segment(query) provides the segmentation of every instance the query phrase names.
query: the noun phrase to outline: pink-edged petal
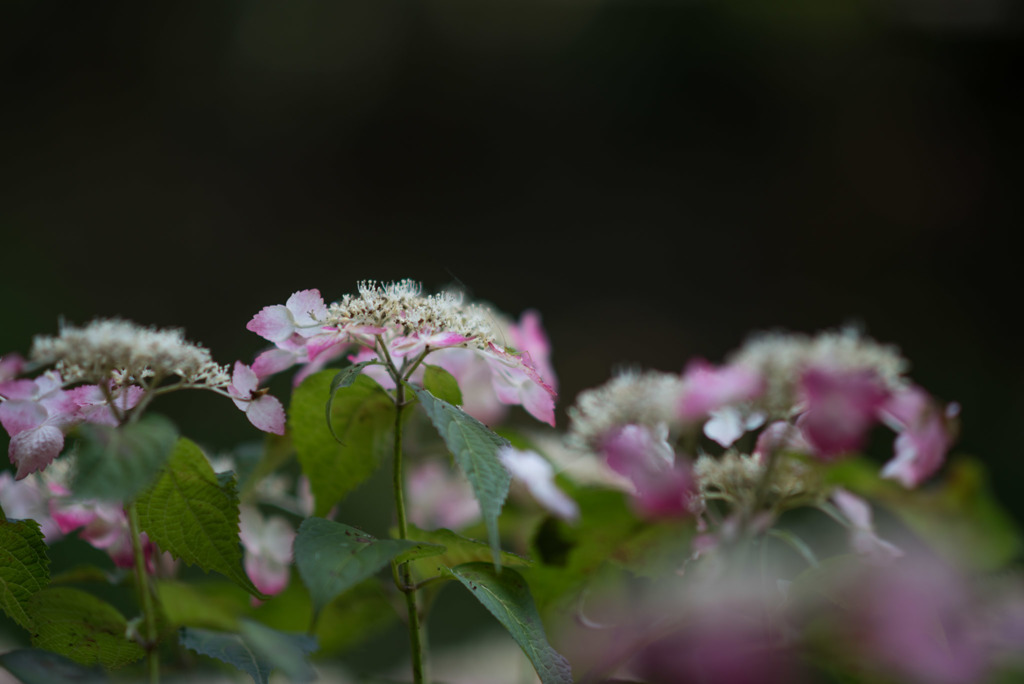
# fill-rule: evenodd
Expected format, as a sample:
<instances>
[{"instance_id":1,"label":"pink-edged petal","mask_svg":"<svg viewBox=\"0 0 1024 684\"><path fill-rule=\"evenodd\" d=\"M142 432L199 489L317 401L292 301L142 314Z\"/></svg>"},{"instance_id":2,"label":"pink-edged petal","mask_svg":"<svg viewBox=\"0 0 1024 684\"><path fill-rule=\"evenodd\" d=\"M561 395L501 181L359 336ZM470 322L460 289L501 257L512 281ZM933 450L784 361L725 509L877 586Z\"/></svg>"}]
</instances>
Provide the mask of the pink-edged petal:
<instances>
[{"instance_id":1,"label":"pink-edged petal","mask_svg":"<svg viewBox=\"0 0 1024 684\"><path fill-rule=\"evenodd\" d=\"M294 322L291 313L287 307L282 305L274 305L263 308L245 327L251 331L272 342L281 342L290 337L295 330Z\"/></svg>"},{"instance_id":2,"label":"pink-edged petal","mask_svg":"<svg viewBox=\"0 0 1024 684\"><path fill-rule=\"evenodd\" d=\"M520 404L535 418L554 426L554 401L557 395L552 388L545 383L534 367L529 354L512 355L492 344L482 353L492 371L492 385L500 402L512 405ZM538 390L547 394L548 398L543 397Z\"/></svg>"},{"instance_id":3,"label":"pink-edged petal","mask_svg":"<svg viewBox=\"0 0 1024 684\"><path fill-rule=\"evenodd\" d=\"M293 351L283 349L275 348L266 351L258 355L252 364L251 368L258 378L262 380L270 376L283 371L289 368L300 361L301 355Z\"/></svg>"},{"instance_id":4,"label":"pink-edged petal","mask_svg":"<svg viewBox=\"0 0 1024 684\"><path fill-rule=\"evenodd\" d=\"M298 334L307 337L319 333L318 325L327 316L327 309L319 290L315 289L294 292L287 301L285 306L291 314Z\"/></svg>"},{"instance_id":5,"label":"pink-edged petal","mask_svg":"<svg viewBox=\"0 0 1024 684\"><path fill-rule=\"evenodd\" d=\"M699 420L707 416L710 412L728 405L752 400L763 392L763 380L758 373L744 366L734 365L717 368L703 359L696 359L688 364L683 375L683 391L679 409L680 417L686 420Z\"/></svg>"},{"instance_id":6,"label":"pink-edged petal","mask_svg":"<svg viewBox=\"0 0 1024 684\"><path fill-rule=\"evenodd\" d=\"M31 473L43 470L60 454L64 444L64 435L59 429L46 425L37 428L21 432L12 437L9 448L9 458L17 467L15 479L20 480Z\"/></svg>"},{"instance_id":7,"label":"pink-edged petal","mask_svg":"<svg viewBox=\"0 0 1024 684\"><path fill-rule=\"evenodd\" d=\"M534 451L524 451L509 447L502 447L497 454L498 458L510 473L514 479L523 483L537 502L546 509L563 520L572 521L579 518L578 504L557 487L554 480L554 471L550 463Z\"/></svg>"},{"instance_id":8,"label":"pink-edged petal","mask_svg":"<svg viewBox=\"0 0 1024 684\"><path fill-rule=\"evenodd\" d=\"M674 451L667 441L668 429L665 424L653 429L642 425L628 424L609 434L604 440L601 449L607 463L612 470L635 481L635 474L666 468L674 462Z\"/></svg>"},{"instance_id":9,"label":"pink-edged petal","mask_svg":"<svg viewBox=\"0 0 1024 684\"><path fill-rule=\"evenodd\" d=\"M40 405L34 401L6 401L0 404L0 423L12 438L22 432L36 428L43 424L50 414Z\"/></svg>"},{"instance_id":10,"label":"pink-edged petal","mask_svg":"<svg viewBox=\"0 0 1024 684\"><path fill-rule=\"evenodd\" d=\"M249 402L248 407L245 411L247 417L254 426L265 432L281 435L285 433L285 412L281 403L277 398L267 394Z\"/></svg>"},{"instance_id":11,"label":"pink-edged petal","mask_svg":"<svg viewBox=\"0 0 1024 684\"><path fill-rule=\"evenodd\" d=\"M899 431L918 422L928 411L932 404L932 399L923 389L917 386L910 386L895 393L887 399L879 409L879 416L892 430Z\"/></svg>"},{"instance_id":12,"label":"pink-edged petal","mask_svg":"<svg viewBox=\"0 0 1024 684\"><path fill-rule=\"evenodd\" d=\"M509 336L513 347L521 352L528 353L534 361L537 370L544 382L553 389L557 391L557 378L550 362L551 346L547 335L541 323L540 313L533 309L523 312L518 323L509 326Z\"/></svg>"},{"instance_id":13,"label":"pink-edged petal","mask_svg":"<svg viewBox=\"0 0 1024 684\"><path fill-rule=\"evenodd\" d=\"M50 512L52 517L57 524L62 533L66 534L74 530L88 525L96 519L97 515L92 506L85 504L65 504L59 500L53 500L50 505Z\"/></svg>"},{"instance_id":14,"label":"pink-edged petal","mask_svg":"<svg viewBox=\"0 0 1024 684\"><path fill-rule=\"evenodd\" d=\"M0 395L8 400L31 400L36 398L38 389L34 380L28 379L20 380L9 380L0 384Z\"/></svg>"},{"instance_id":15,"label":"pink-edged petal","mask_svg":"<svg viewBox=\"0 0 1024 684\"><path fill-rule=\"evenodd\" d=\"M258 387L259 383L259 379L253 369L240 361L236 361L233 368L231 384L228 389L232 395L240 398L247 399Z\"/></svg>"},{"instance_id":16,"label":"pink-edged petal","mask_svg":"<svg viewBox=\"0 0 1024 684\"><path fill-rule=\"evenodd\" d=\"M934 411L931 416L923 422L906 429L897 436L894 446L896 455L883 467L881 474L883 478L895 479L909 489L915 487L935 473L942 465L952 443L952 438L941 415Z\"/></svg>"},{"instance_id":17,"label":"pink-edged petal","mask_svg":"<svg viewBox=\"0 0 1024 684\"><path fill-rule=\"evenodd\" d=\"M14 378L22 372L26 364L25 359L17 353L11 353L0 356L0 382L7 381Z\"/></svg>"},{"instance_id":18,"label":"pink-edged petal","mask_svg":"<svg viewBox=\"0 0 1024 684\"><path fill-rule=\"evenodd\" d=\"M339 331L321 332L316 335L309 338L306 343L306 347L308 358L310 362L315 361L322 354L336 351L348 344L345 334Z\"/></svg>"},{"instance_id":19,"label":"pink-edged petal","mask_svg":"<svg viewBox=\"0 0 1024 684\"><path fill-rule=\"evenodd\" d=\"M288 585L290 578L289 567L272 559L245 553L244 566L246 573L260 592L269 596L273 596L282 592Z\"/></svg>"},{"instance_id":20,"label":"pink-edged petal","mask_svg":"<svg viewBox=\"0 0 1024 684\"><path fill-rule=\"evenodd\" d=\"M832 494L832 500L850 523L850 544L854 551L872 560L880 562L886 562L903 555L903 551L894 545L878 537L873 528L872 512L869 503L865 500L841 488L837 488Z\"/></svg>"},{"instance_id":21,"label":"pink-edged petal","mask_svg":"<svg viewBox=\"0 0 1024 684\"><path fill-rule=\"evenodd\" d=\"M437 461L429 460L419 465L411 471L408 482L409 496L409 516L416 526L423 529L434 530L440 528L459 530L480 519L480 509L468 479L459 471L453 469Z\"/></svg>"},{"instance_id":22,"label":"pink-edged petal","mask_svg":"<svg viewBox=\"0 0 1024 684\"><path fill-rule=\"evenodd\" d=\"M792 452L802 454L812 454L814 449L807 441L799 428L785 421L776 421L769 425L759 434L753 454L763 461L773 451Z\"/></svg>"},{"instance_id":23,"label":"pink-edged petal","mask_svg":"<svg viewBox=\"0 0 1024 684\"><path fill-rule=\"evenodd\" d=\"M554 427L555 423L555 403L553 390L543 383L532 383L524 386L521 393L522 406L529 414L538 420Z\"/></svg>"},{"instance_id":24,"label":"pink-edged petal","mask_svg":"<svg viewBox=\"0 0 1024 684\"><path fill-rule=\"evenodd\" d=\"M800 381L801 390L806 399L807 410L799 419L798 424L809 442L815 447L816 455L826 459L860 449L867 437L868 431L876 421L879 410L890 394L873 371L852 371L812 368L804 372Z\"/></svg>"}]
</instances>

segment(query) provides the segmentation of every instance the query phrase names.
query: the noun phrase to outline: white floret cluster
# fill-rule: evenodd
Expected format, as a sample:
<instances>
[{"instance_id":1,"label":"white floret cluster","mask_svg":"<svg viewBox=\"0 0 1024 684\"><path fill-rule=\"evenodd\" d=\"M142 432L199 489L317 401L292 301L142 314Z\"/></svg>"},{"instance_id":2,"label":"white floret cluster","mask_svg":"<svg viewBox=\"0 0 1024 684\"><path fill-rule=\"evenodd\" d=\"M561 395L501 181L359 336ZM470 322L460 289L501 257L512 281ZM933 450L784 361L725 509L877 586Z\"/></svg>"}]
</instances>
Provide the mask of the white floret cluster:
<instances>
[{"instance_id":1,"label":"white floret cluster","mask_svg":"<svg viewBox=\"0 0 1024 684\"><path fill-rule=\"evenodd\" d=\"M476 303L465 303L462 293L445 291L432 295L423 295L422 284L410 279L389 283L379 283L375 281L359 282L357 295L346 294L341 300L329 306L326 325L335 325L341 328L368 326L382 327L401 335L419 334L424 336L449 331L471 339L467 344L483 349L500 337L498 315L487 306Z\"/></svg>"},{"instance_id":2,"label":"white floret cluster","mask_svg":"<svg viewBox=\"0 0 1024 684\"><path fill-rule=\"evenodd\" d=\"M763 333L750 339L730 360L734 364L746 366L760 373L765 382L765 390L758 403L760 408L773 417L788 417L796 407L798 384L803 370L814 367L840 371L871 371L889 390L896 390L907 385L905 375L910 365L900 354L898 348L892 345L884 345L864 336L857 329L848 328L841 330L821 333L813 337L801 334L785 333Z\"/></svg>"},{"instance_id":3,"label":"white floret cluster","mask_svg":"<svg viewBox=\"0 0 1024 684\"><path fill-rule=\"evenodd\" d=\"M577 398L576 404L569 409L570 427L569 442L574 448L599 450L601 440L613 429L630 424L636 424L651 427L679 425L678 411L684 388L681 376L657 371L627 371L616 376L600 387L582 392Z\"/></svg>"},{"instance_id":4,"label":"white floret cluster","mask_svg":"<svg viewBox=\"0 0 1024 684\"><path fill-rule=\"evenodd\" d=\"M694 463L694 472L702 497L710 499L722 499L739 506L752 504L757 496L757 491L762 485L766 467L764 461L755 456L729 451L719 457L703 455ZM813 499L820 496L824 490L819 475L810 465L794 458L782 458L776 464L764 495L764 502L773 505L783 502L791 503L796 500Z\"/></svg>"},{"instance_id":5,"label":"white floret cluster","mask_svg":"<svg viewBox=\"0 0 1024 684\"><path fill-rule=\"evenodd\" d=\"M42 364L54 364L66 383L85 382L101 383L113 380L119 384L137 383L177 376L187 385L225 389L230 383L230 375L227 368L214 362L208 349L186 340L182 329L161 329L146 327L122 319L97 319L81 327L63 326L57 336L38 336L33 341L31 359Z\"/></svg>"}]
</instances>

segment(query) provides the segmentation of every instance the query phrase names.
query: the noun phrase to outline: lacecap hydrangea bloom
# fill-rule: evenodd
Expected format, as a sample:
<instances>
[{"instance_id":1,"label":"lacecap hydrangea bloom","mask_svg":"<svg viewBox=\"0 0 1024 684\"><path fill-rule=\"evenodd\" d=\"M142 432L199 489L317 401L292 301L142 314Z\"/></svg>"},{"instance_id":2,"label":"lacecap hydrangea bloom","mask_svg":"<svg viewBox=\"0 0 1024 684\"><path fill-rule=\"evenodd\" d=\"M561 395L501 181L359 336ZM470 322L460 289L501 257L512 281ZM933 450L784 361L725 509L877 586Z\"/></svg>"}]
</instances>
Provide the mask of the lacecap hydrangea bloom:
<instances>
[{"instance_id":1,"label":"lacecap hydrangea bloom","mask_svg":"<svg viewBox=\"0 0 1024 684\"><path fill-rule=\"evenodd\" d=\"M489 393L502 405L520 405L536 419L554 425L554 377L547 360L548 346L535 315L525 318L520 326L501 324L505 317L484 304L467 302L461 293L446 291L430 295L424 294L420 284L409 279L391 283L360 282L357 294L349 294L328 306L317 289L294 292L283 305L265 306L246 327L276 345L258 356L252 368L261 379L297 364L304 366L296 377L296 382L346 353L352 363L388 358L400 367L411 369L430 354L430 362L450 371L463 387L480 390L480 379L487 377ZM489 411L486 400L474 400L472 391L466 394L466 410L472 414ZM390 382L384 370L370 366L363 371L388 388ZM517 342L529 345L532 349L508 346Z\"/></svg>"},{"instance_id":2,"label":"lacecap hydrangea bloom","mask_svg":"<svg viewBox=\"0 0 1024 684\"><path fill-rule=\"evenodd\" d=\"M49 465L63 449L65 435L81 422L117 426L133 411L141 410L154 396L181 389L206 389L232 398L255 426L265 431L284 434L284 411L279 401L256 387L254 376L245 364L236 364L233 376L226 368L214 362L208 349L186 340L181 330L148 328L120 319L97 319L81 327L64 325L57 336L39 336L34 339L30 356L35 365L54 367L34 378L16 378L27 366L14 355L4 357L0 379L0 422L11 437L8 456L17 469L18 480Z\"/></svg>"}]
</instances>

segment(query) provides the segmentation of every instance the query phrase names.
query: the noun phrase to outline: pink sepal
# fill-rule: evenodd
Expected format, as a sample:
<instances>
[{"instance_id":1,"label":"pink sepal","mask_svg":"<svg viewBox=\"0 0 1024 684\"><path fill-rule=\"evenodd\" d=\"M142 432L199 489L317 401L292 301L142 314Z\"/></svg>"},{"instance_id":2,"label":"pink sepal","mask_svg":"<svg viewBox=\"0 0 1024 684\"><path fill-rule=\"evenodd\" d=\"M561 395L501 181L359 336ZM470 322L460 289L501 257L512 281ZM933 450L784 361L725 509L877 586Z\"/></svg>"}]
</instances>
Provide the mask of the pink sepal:
<instances>
[{"instance_id":1,"label":"pink sepal","mask_svg":"<svg viewBox=\"0 0 1024 684\"><path fill-rule=\"evenodd\" d=\"M866 439L868 431L876 421L879 410L890 395L873 371L842 371L820 368L810 368L802 374L800 385L807 404L807 409L797 422L818 457L828 459L860 449Z\"/></svg>"},{"instance_id":2,"label":"pink sepal","mask_svg":"<svg viewBox=\"0 0 1024 684\"><path fill-rule=\"evenodd\" d=\"M324 301L318 289L310 289L293 293L286 302L286 307L291 314L297 334L307 337L317 334L320 330L315 326L327 316L327 310Z\"/></svg>"},{"instance_id":3,"label":"pink sepal","mask_svg":"<svg viewBox=\"0 0 1024 684\"><path fill-rule=\"evenodd\" d=\"M47 466L60 454L64 444L64 435L58 428L48 425L43 425L39 427L21 432L11 438L9 449L9 457L11 462L17 466L15 479L20 480L33 472L41 471Z\"/></svg>"},{"instance_id":4,"label":"pink sepal","mask_svg":"<svg viewBox=\"0 0 1024 684\"><path fill-rule=\"evenodd\" d=\"M22 372L26 364L25 359L17 353L12 353L0 356L0 381L6 381L14 378Z\"/></svg>"},{"instance_id":5,"label":"pink sepal","mask_svg":"<svg viewBox=\"0 0 1024 684\"><path fill-rule=\"evenodd\" d=\"M703 359L695 359L688 364L682 376L683 390L679 408L680 417L685 420L701 420L711 412L728 405L752 400L763 392L764 383L760 375L754 371L743 366L725 366L717 368Z\"/></svg>"},{"instance_id":6,"label":"pink sepal","mask_svg":"<svg viewBox=\"0 0 1024 684\"><path fill-rule=\"evenodd\" d=\"M245 412L246 416L253 425L262 431L280 435L284 435L286 418L283 406L277 398L270 395L264 395L250 402Z\"/></svg>"},{"instance_id":7,"label":"pink sepal","mask_svg":"<svg viewBox=\"0 0 1024 684\"><path fill-rule=\"evenodd\" d=\"M22 379L20 380L10 380L0 383L0 395L8 400L31 400L37 395L37 389L35 381L30 379Z\"/></svg>"},{"instance_id":8,"label":"pink sepal","mask_svg":"<svg viewBox=\"0 0 1024 684\"><path fill-rule=\"evenodd\" d=\"M285 305L273 305L264 308L251 319L246 328L251 331L270 341L275 343L283 341L290 337L295 330L291 314Z\"/></svg>"},{"instance_id":9,"label":"pink sepal","mask_svg":"<svg viewBox=\"0 0 1024 684\"><path fill-rule=\"evenodd\" d=\"M258 378L263 379L280 372L284 371L300 361L301 355L293 351L277 348L273 348L259 354L254 361L251 367Z\"/></svg>"},{"instance_id":10,"label":"pink sepal","mask_svg":"<svg viewBox=\"0 0 1024 684\"><path fill-rule=\"evenodd\" d=\"M36 428L48 418L48 412L40 404L32 401L14 400L3 402L0 406L0 424L12 437L22 432Z\"/></svg>"}]
</instances>

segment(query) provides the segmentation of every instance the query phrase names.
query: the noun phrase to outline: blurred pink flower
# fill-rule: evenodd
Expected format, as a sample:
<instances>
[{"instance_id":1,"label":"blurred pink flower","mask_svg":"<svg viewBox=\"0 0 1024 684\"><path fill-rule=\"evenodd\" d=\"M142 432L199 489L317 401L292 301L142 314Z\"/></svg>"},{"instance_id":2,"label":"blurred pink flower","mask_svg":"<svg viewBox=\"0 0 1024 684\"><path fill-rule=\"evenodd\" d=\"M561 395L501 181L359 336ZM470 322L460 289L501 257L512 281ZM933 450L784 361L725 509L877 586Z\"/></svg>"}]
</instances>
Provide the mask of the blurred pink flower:
<instances>
[{"instance_id":1,"label":"blurred pink flower","mask_svg":"<svg viewBox=\"0 0 1024 684\"><path fill-rule=\"evenodd\" d=\"M247 574L257 588L263 593L269 595L276 595L285 589L289 582L292 557L292 548L296 534L295 529L281 516L264 517L256 507L244 504L239 507L240 519L240 538L244 551L243 563Z\"/></svg>"}]
</instances>

